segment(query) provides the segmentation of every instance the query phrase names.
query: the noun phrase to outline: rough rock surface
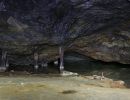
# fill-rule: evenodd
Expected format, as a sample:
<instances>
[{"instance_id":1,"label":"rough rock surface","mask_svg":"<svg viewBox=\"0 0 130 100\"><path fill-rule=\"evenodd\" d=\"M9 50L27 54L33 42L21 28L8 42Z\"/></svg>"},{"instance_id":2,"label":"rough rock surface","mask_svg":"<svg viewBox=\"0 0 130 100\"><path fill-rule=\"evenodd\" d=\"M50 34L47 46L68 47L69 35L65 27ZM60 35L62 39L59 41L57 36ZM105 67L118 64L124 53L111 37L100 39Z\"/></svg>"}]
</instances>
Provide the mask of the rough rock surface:
<instances>
[{"instance_id":1,"label":"rough rock surface","mask_svg":"<svg viewBox=\"0 0 130 100\"><path fill-rule=\"evenodd\" d=\"M130 64L130 31L129 33L130 27L130 0L1 0L0 3L0 46L1 50L6 50L8 53L9 63L16 64L32 64L33 60L33 53L38 51L40 60L45 59L49 61L59 58L58 51L59 46L64 46L66 51L72 51L97 59L109 62L114 61L127 64Z\"/></svg>"}]
</instances>

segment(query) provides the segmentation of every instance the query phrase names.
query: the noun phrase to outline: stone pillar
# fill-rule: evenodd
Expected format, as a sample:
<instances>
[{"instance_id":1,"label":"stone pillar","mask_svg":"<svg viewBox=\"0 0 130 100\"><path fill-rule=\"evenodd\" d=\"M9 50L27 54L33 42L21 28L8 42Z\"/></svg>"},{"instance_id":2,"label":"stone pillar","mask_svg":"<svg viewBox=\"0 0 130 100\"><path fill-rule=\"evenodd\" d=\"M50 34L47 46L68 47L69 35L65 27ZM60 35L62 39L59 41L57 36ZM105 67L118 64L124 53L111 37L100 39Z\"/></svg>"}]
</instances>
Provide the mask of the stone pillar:
<instances>
[{"instance_id":1,"label":"stone pillar","mask_svg":"<svg viewBox=\"0 0 130 100\"><path fill-rule=\"evenodd\" d=\"M37 71L39 67L38 62L39 57L37 52L34 52L34 69Z\"/></svg>"},{"instance_id":2,"label":"stone pillar","mask_svg":"<svg viewBox=\"0 0 130 100\"><path fill-rule=\"evenodd\" d=\"M6 71L7 67L9 67L7 56L7 51L3 50L2 51L1 58L0 71L1 72L2 72Z\"/></svg>"},{"instance_id":3,"label":"stone pillar","mask_svg":"<svg viewBox=\"0 0 130 100\"><path fill-rule=\"evenodd\" d=\"M59 48L60 63L60 67L59 65L60 69L59 67L61 73L64 69L64 49L61 45Z\"/></svg>"}]
</instances>

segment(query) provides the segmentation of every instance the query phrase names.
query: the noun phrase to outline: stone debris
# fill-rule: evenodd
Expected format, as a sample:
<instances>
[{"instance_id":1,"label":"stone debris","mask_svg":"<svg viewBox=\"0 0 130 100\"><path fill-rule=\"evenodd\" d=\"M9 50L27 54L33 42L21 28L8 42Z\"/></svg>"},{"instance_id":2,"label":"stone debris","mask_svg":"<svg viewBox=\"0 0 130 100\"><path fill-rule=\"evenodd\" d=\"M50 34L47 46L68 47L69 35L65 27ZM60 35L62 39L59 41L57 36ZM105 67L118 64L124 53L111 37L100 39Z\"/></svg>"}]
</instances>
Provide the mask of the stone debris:
<instances>
[{"instance_id":1,"label":"stone debris","mask_svg":"<svg viewBox=\"0 0 130 100\"><path fill-rule=\"evenodd\" d=\"M85 76L85 78L92 80L97 80L97 84L99 81L99 85L101 82L102 85L100 86L104 87L117 88L126 88L126 85L124 81L120 80L115 80L102 76L94 75L92 76Z\"/></svg>"},{"instance_id":2,"label":"stone debris","mask_svg":"<svg viewBox=\"0 0 130 100\"><path fill-rule=\"evenodd\" d=\"M62 71L61 76L77 76L79 74L77 73L67 71Z\"/></svg>"},{"instance_id":3,"label":"stone debris","mask_svg":"<svg viewBox=\"0 0 130 100\"><path fill-rule=\"evenodd\" d=\"M25 84L23 82L19 84L23 86Z\"/></svg>"},{"instance_id":4,"label":"stone debris","mask_svg":"<svg viewBox=\"0 0 130 100\"><path fill-rule=\"evenodd\" d=\"M14 70L9 71L12 73L14 73Z\"/></svg>"},{"instance_id":5,"label":"stone debris","mask_svg":"<svg viewBox=\"0 0 130 100\"><path fill-rule=\"evenodd\" d=\"M120 80L119 81L115 81L111 82L111 88L126 88L125 83L124 81Z\"/></svg>"},{"instance_id":6,"label":"stone debris","mask_svg":"<svg viewBox=\"0 0 130 100\"><path fill-rule=\"evenodd\" d=\"M0 67L0 72L4 72L6 69L6 67Z\"/></svg>"}]
</instances>

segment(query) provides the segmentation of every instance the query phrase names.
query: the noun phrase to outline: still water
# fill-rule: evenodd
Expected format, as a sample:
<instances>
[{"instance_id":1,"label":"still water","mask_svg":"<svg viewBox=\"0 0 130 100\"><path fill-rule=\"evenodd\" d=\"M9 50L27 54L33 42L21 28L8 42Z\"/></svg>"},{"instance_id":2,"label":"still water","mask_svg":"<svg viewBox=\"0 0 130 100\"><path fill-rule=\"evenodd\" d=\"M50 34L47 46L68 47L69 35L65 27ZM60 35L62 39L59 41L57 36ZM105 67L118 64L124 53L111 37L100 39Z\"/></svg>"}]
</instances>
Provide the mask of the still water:
<instances>
[{"instance_id":1,"label":"still water","mask_svg":"<svg viewBox=\"0 0 130 100\"><path fill-rule=\"evenodd\" d=\"M76 72L82 75L97 75L101 76L102 74L103 73L105 77L106 77L116 80L121 80L125 81L125 82L128 86L129 88L130 86L130 65L126 65L113 62L114 63L101 62L103 61L90 60L86 61L88 60L73 61L69 61L67 60L65 64L65 69L73 72Z\"/></svg>"}]
</instances>

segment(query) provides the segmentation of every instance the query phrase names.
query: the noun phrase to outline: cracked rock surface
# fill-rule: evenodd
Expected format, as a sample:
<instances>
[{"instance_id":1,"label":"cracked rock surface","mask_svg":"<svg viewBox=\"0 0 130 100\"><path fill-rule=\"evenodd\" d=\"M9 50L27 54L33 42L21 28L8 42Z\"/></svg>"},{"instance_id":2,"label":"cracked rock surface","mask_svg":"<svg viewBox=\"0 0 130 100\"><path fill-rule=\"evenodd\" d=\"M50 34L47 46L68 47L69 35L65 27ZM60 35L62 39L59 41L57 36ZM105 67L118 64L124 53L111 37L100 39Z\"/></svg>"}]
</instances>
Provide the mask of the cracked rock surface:
<instances>
[{"instance_id":1,"label":"cracked rock surface","mask_svg":"<svg viewBox=\"0 0 130 100\"><path fill-rule=\"evenodd\" d=\"M27 65L32 64L33 60L33 54L36 50L39 55L39 60L45 59L45 57L48 61L52 61L59 58L58 51L59 46L64 46L66 51L72 51L77 52L83 55L96 59L109 62L117 62L125 64L130 64L130 1L128 0L69 0L13 0L1 0L0 3L0 47L1 51L4 50L8 52L9 63L20 65L24 64Z\"/></svg>"}]
</instances>

